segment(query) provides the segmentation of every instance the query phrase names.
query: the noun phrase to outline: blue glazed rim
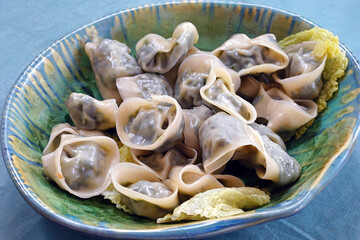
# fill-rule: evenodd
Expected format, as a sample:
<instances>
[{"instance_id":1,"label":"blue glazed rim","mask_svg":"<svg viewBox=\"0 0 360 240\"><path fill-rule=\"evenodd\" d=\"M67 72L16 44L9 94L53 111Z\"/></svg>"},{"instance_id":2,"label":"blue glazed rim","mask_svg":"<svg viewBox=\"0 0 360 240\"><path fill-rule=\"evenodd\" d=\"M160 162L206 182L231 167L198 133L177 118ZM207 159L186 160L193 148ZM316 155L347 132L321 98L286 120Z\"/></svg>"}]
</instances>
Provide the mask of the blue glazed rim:
<instances>
[{"instance_id":1,"label":"blue glazed rim","mask_svg":"<svg viewBox=\"0 0 360 240\"><path fill-rule=\"evenodd\" d=\"M47 56L50 52L51 48L61 42L75 33L104 20L126 12L136 11L146 6L138 6L138 7L122 10L96 20L73 31L52 44L38 55L25 69L13 85L11 90L6 99L3 110L1 124L1 148L4 162L11 178L21 195L28 203L32 207L43 216L66 227L86 233L104 237L136 239L165 239L170 237L175 238L196 238L212 236L237 230L251 226L294 215L304 208L325 186L331 182L344 166L349 158L353 149L360 130L360 121L358 117L354 127L355 131L349 139L345 147L342 148L337 157L333 158L332 162L337 161L336 165L327 166L326 172L331 168L331 174L324 174L317 180L317 184L313 183L310 191L306 190L300 192L292 199L268 208L260 209L245 214L223 219L209 220L205 220L179 227L170 227L166 229L136 230L129 230L111 229L99 226L90 226L65 217L52 211L44 206L25 186L21 179L20 175L16 170L11 160L8 141L8 134L7 130L9 125L8 119L10 103L11 103L15 94L15 87L20 85L20 83L26 84L29 80L26 76L31 67L35 68L41 61L42 56ZM263 5L234 2L210 1L205 2L201 1L188 1L182 2L177 1L152 4L148 7L156 7L171 4L178 4L203 3L216 4L219 6L236 6L255 7L269 9L277 13L303 21L314 27L319 26L299 15L275 8ZM340 43L341 48L345 51L348 58L353 61L356 69L360 72L360 65L349 49ZM274 216L274 210L276 210L276 214Z\"/></svg>"}]
</instances>

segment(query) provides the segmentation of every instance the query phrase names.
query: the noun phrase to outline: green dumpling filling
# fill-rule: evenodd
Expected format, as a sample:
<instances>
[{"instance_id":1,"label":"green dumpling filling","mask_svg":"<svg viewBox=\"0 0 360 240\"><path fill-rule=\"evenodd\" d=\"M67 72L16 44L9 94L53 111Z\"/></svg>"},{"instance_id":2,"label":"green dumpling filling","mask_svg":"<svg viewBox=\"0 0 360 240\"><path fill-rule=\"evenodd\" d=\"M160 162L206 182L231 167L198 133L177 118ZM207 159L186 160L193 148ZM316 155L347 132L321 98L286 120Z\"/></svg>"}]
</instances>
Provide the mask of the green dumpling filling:
<instances>
[{"instance_id":1,"label":"green dumpling filling","mask_svg":"<svg viewBox=\"0 0 360 240\"><path fill-rule=\"evenodd\" d=\"M285 38L279 42L280 47L283 48L306 41L316 41L317 43L312 54L320 59L327 54L327 58L324 70L322 74L323 83L324 83L323 87L315 101L318 107L318 113L322 112L326 108L328 100L332 98L333 94L338 90L338 79L345 75L345 71L348 64L348 60L344 51L340 48L339 43L339 39L327 30L320 28L316 27L309 30L303 31L289 36ZM311 121L299 128L295 134L295 138L299 139L312 124L314 120Z\"/></svg>"},{"instance_id":2,"label":"green dumpling filling","mask_svg":"<svg viewBox=\"0 0 360 240\"><path fill-rule=\"evenodd\" d=\"M235 215L242 213L246 210L262 206L270 201L270 197L264 192L256 188L246 187L242 187L240 188L222 188L209 190L205 192L197 194L193 197L175 208L172 214L167 214L165 217L157 219L157 223L165 223L186 220L199 220L224 217Z\"/></svg>"}]
</instances>

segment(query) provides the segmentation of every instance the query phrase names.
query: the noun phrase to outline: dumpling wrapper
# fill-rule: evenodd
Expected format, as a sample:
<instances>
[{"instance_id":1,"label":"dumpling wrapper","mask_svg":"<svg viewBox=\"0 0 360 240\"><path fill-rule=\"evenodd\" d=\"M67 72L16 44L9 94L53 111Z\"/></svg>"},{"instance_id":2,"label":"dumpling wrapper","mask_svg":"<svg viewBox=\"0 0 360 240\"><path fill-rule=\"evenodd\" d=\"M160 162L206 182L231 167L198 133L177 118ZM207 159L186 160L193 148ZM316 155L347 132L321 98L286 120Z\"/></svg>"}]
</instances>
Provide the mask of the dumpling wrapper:
<instances>
[{"instance_id":1,"label":"dumpling wrapper","mask_svg":"<svg viewBox=\"0 0 360 240\"><path fill-rule=\"evenodd\" d=\"M260 190L255 188L247 187L243 187L239 188L227 188L213 189L196 195L176 208L174 210L172 214L167 214L165 217L157 219L157 223L166 223L185 220L198 220L227 217L243 213L243 209L246 210L262 206L270 202L270 197Z\"/></svg>"},{"instance_id":2,"label":"dumpling wrapper","mask_svg":"<svg viewBox=\"0 0 360 240\"><path fill-rule=\"evenodd\" d=\"M67 108L71 118L78 129L95 130L106 130L115 127L116 114L118 107L116 103L115 99L110 99L99 101L92 97L85 94L72 92L65 102Z\"/></svg>"},{"instance_id":3,"label":"dumpling wrapper","mask_svg":"<svg viewBox=\"0 0 360 240\"><path fill-rule=\"evenodd\" d=\"M76 196L82 198L89 198L99 195L110 185L111 181L110 172L112 167L120 162L120 156L117 144L112 138L103 136L85 137L67 134L63 134L59 145L55 151L45 155L41 158L45 174L59 185L63 189Z\"/></svg>"},{"instance_id":4,"label":"dumpling wrapper","mask_svg":"<svg viewBox=\"0 0 360 240\"><path fill-rule=\"evenodd\" d=\"M259 178L273 181L277 186L283 186L293 182L298 178L301 168L297 161L283 150L280 146L269 139L266 135L262 135L251 127L240 120L226 113L220 112L210 117L204 122L199 131L200 145L203 153L202 157L204 169L208 173L217 173L222 171L228 161L233 160L238 160L244 165L249 168L255 169L256 173Z\"/></svg>"},{"instance_id":5,"label":"dumpling wrapper","mask_svg":"<svg viewBox=\"0 0 360 240\"><path fill-rule=\"evenodd\" d=\"M130 150L134 162L145 167L149 168L157 173L159 178L163 180L167 179L170 171L173 166L184 166L189 164L193 164L197 159L197 155L198 155L196 150L186 146L179 141L174 147L162 153L158 153L150 151L139 150L133 149Z\"/></svg>"},{"instance_id":6,"label":"dumpling wrapper","mask_svg":"<svg viewBox=\"0 0 360 240\"><path fill-rule=\"evenodd\" d=\"M278 45L274 34L264 34L252 39L244 34L236 34L222 44L219 48L215 49L212 53L216 56L228 67L238 72L239 76L242 76L250 74L263 73L271 73L284 68L288 65L289 60L288 57Z\"/></svg>"},{"instance_id":7,"label":"dumpling wrapper","mask_svg":"<svg viewBox=\"0 0 360 240\"><path fill-rule=\"evenodd\" d=\"M258 131L260 135L264 135L266 136L272 141L277 144L285 151L286 151L286 147L284 142L282 138L277 134L271 130L271 129L264 125L260 124L253 122L255 123L250 124L249 126L253 128L254 130Z\"/></svg>"},{"instance_id":8,"label":"dumpling wrapper","mask_svg":"<svg viewBox=\"0 0 360 240\"><path fill-rule=\"evenodd\" d=\"M62 134L69 134L79 136L86 136L84 137L93 136L102 136L106 135L101 131L95 130L90 131L86 130L80 130L74 127L67 123L62 123L56 125L52 128L48 143L47 144L43 151L43 154L46 155L54 151L59 147L61 139Z\"/></svg>"},{"instance_id":9,"label":"dumpling wrapper","mask_svg":"<svg viewBox=\"0 0 360 240\"><path fill-rule=\"evenodd\" d=\"M153 219L162 216L171 211L179 204L178 193L178 188L175 183L168 179L161 181L155 172L148 168L133 163L123 162L118 164L111 169L111 175L112 183L117 191L121 194L120 196L121 202L135 214ZM143 180L145 181L139 185L144 184L151 186L154 183L158 185L166 186L170 193L164 196L156 197L152 195L147 195L137 191L131 187L134 184Z\"/></svg>"},{"instance_id":10,"label":"dumpling wrapper","mask_svg":"<svg viewBox=\"0 0 360 240\"><path fill-rule=\"evenodd\" d=\"M149 73L145 73L143 74L139 74L135 76L116 78L116 85L119 91L120 96L124 100L131 97L137 97L147 99L151 99L151 95L166 95L173 96L173 90L168 83L166 78L161 75Z\"/></svg>"},{"instance_id":11,"label":"dumpling wrapper","mask_svg":"<svg viewBox=\"0 0 360 240\"><path fill-rule=\"evenodd\" d=\"M319 59L315 56L311 55L317 43L314 41L308 41L287 47L284 51L288 55L290 60L289 64L282 73L272 74L276 82L280 83L284 90L287 95L294 99L313 99L317 97L319 93L323 86L321 76L324 69L327 56L326 55Z\"/></svg>"},{"instance_id":12,"label":"dumpling wrapper","mask_svg":"<svg viewBox=\"0 0 360 240\"><path fill-rule=\"evenodd\" d=\"M181 58L183 58L198 40L199 36L196 28L193 24L188 22L185 22L178 25L175 29L173 33L172 38L166 39L156 34L149 34L144 37L137 42L136 47L136 57L139 63L144 71L149 72L161 73L163 74L167 72L176 65Z\"/></svg>"},{"instance_id":13,"label":"dumpling wrapper","mask_svg":"<svg viewBox=\"0 0 360 240\"><path fill-rule=\"evenodd\" d=\"M279 45L283 48L306 41L316 41L317 43L312 54L318 58L322 58L327 54L327 58L322 76L324 85L315 101L318 107L318 114L325 109L327 105L327 101L332 98L333 94L338 90L338 80L345 75L348 64L348 59L346 56L346 52L340 47L339 38L327 30L315 26L314 28L291 35L279 41ZM295 138L299 139L313 123L313 119L298 129L297 129Z\"/></svg>"},{"instance_id":14,"label":"dumpling wrapper","mask_svg":"<svg viewBox=\"0 0 360 240\"><path fill-rule=\"evenodd\" d=\"M193 109L184 109L183 111L185 124L184 125L184 132L183 130L184 137L183 141L185 145L196 150L199 154L201 153L201 149L199 143L199 129L204 121L209 117L214 114L215 114L215 112L204 105L200 105L202 106L191 108Z\"/></svg>"},{"instance_id":15,"label":"dumpling wrapper","mask_svg":"<svg viewBox=\"0 0 360 240\"><path fill-rule=\"evenodd\" d=\"M306 100L298 99L293 100L279 89L275 88L270 89L265 91L263 87L261 86L257 97L254 99L253 104L257 112L258 118L263 118L267 120L267 126L273 131L283 137L288 137L292 135L296 129L300 127L316 117L318 109L316 103L311 100Z\"/></svg>"},{"instance_id":16,"label":"dumpling wrapper","mask_svg":"<svg viewBox=\"0 0 360 240\"><path fill-rule=\"evenodd\" d=\"M116 78L136 75L142 73L142 69L138 64L135 58L130 55L130 48L127 47L126 44L110 39L104 39L97 42L90 42L86 43L85 47L85 51L89 58L91 63L92 68L94 72L96 80L96 84L102 97L105 99L116 99L117 104L120 104L122 100L116 87Z\"/></svg>"},{"instance_id":17,"label":"dumpling wrapper","mask_svg":"<svg viewBox=\"0 0 360 240\"><path fill-rule=\"evenodd\" d=\"M169 179L170 179L176 183L179 189L179 193L188 196L194 196L195 194L203 192L211 189L229 187L244 187L245 185L242 180L234 176L230 175L215 174L215 175L208 174L202 170L196 165L187 165L182 167L180 166L176 166L172 168L169 175Z\"/></svg>"},{"instance_id":18,"label":"dumpling wrapper","mask_svg":"<svg viewBox=\"0 0 360 240\"><path fill-rule=\"evenodd\" d=\"M165 95L161 96L153 95L151 100L148 100L134 97L126 99L120 106L117 113L116 126L118 136L121 142L132 149L149 150L159 152L163 152L174 146L178 140L182 138L184 124L183 113L181 107L174 98Z\"/></svg>"},{"instance_id":19,"label":"dumpling wrapper","mask_svg":"<svg viewBox=\"0 0 360 240\"><path fill-rule=\"evenodd\" d=\"M213 55L209 53L202 53L194 54L185 58L181 64L179 68L178 75L175 86L175 98L183 108L189 109L195 106L201 106L203 102L199 91L205 84L208 77L209 73L213 67L218 67L223 68L230 74L233 85L235 90L239 89L240 83L240 78L234 70L230 69L221 62L218 58Z\"/></svg>"},{"instance_id":20,"label":"dumpling wrapper","mask_svg":"<svg viewBox=\"0 0 360 240\"><path fill-rule=\"evenodd\" d=\"M257 114L255 108L248 102L236 94L230 74L226 70L222 68L215 67L211 69L205 84L200 90L200 94L204 102L209 106L216 109L220 109L248 124L252 123L257 119Z\"/></svg>"}]
</instances>

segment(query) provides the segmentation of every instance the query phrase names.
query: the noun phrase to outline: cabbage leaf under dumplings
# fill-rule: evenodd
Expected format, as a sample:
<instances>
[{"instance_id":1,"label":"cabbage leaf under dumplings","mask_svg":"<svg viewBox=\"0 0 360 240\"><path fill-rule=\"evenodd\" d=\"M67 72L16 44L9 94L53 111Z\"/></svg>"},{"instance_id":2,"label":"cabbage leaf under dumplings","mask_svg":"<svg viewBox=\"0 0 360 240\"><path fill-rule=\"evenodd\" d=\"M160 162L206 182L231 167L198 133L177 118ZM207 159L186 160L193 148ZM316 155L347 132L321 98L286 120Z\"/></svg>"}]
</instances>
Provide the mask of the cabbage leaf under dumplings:
<instances>
[{"instance_id":1,"label":"cabbage leaf under dumplings","mask_svg":"<svg viewBox=\"0 0 360 240\"><path fill-rule=\"evenodd\" d=\"M120 194L115 188L113 184L111 183L107 189L101 194L104 198L109 200L114 204L115 204L117 208L121 209L126 212L132 214L134 213L124 205L121 200ZM133 159L131 155L130 150L127 146L123 145L119 150L120 154L120 162L133 162Z\"/></svg>"},{"instance_id":2,"label":"cabbage leaf under dumplings","mask_svg":"<svg viewBox=\"0 0 360 240\"><path fill-rule=\"evenodd\" d=\"M279 42L280 47L284 48L294 44L297 44L306 41L316 41L317 43L312 54L320 59L327 54L327 58L324 70L322 74L324 85L318 96L315 100L318 106L318 114L325 109L328 101L338 89L338 84L337 80L345 75L345 71L348 64L348 60L344 51L340 48L339 43L339 39L327 30L320 28L316 27L309 30L303 31L289 36L280 41ZM299 139L308 128L312 125L314 120L312 120L297 130L295 138Z\"/></svg>"},{"instance_id":3,"label":"cabbage leaf under dumplings","mask_svg":"<svg viewBox=\"0 0 360 240\"><path fill-rule=\"evenodd\" d=\"M244 212L243 209L252 209L264 205L270 201L270 197L264 192L256 188L246 187L242 187L240 188L221 188L209 190L205 192L197 194L193 197L176 208L174 210L172 214L167 214L165 217L157 219L157 223L165 223L186 220L199 220L224 217L239 214Z\"/></svg>"}]
</instances>

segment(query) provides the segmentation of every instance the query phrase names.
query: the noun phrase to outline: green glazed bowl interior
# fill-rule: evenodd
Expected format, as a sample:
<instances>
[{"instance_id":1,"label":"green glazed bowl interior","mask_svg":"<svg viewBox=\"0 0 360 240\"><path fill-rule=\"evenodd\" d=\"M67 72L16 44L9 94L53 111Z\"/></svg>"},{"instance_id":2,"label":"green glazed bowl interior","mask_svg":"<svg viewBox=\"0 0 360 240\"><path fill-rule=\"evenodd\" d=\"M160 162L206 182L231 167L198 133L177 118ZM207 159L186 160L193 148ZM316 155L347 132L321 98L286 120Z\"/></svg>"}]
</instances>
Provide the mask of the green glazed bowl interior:
<instances>
[{"instance_id":1,"label":"green glazed bowl interior","mask_svg":"<svg viewBox=\"0 0 360 240\"><path fill-rule=\"evenodd\" d=\"M54 221L71 228L96 235L117 238L138 238L201 237L217 234L293 215L303 208L331 181L344 165L350 154L359 130L359 65L350 52L343 46L349 60L346 76L339 82L339 90L328 104L328 108L318 116L310 129L297 141L288 142L288 152L298 160L302 167L300 178L296 183L278 191L271 196L271 202L259 209L235 216L220 219L159 225L152 221L126 214L99 196L84 200L71 195L46 178L43 171L41 161L42 151L48 140L52 126L58 123L68 121L64 103L71 92L82 92L99 97L90 63L84 51L84 44L94 38L111 38L125 43L133 50L137 41L148 33L156 33L169 38L174 28L181 22L190 21L198 28L200 38L196 46L202 50L212 50L236 33L244 33L252 37L267 33L274 33L279 41L288 35L311 28L316 25L298 16L268 7L236 3L196 2L182 2L146 6L119 12L98 20L75 31L53 44L35 59L18 79L9 95L4 108L2 119L2 152L6 166L16 186L27 202L41 214Z\"/></svg>"}]
</instances>

